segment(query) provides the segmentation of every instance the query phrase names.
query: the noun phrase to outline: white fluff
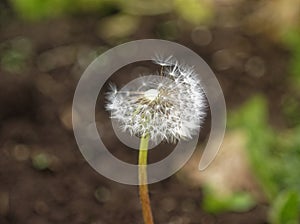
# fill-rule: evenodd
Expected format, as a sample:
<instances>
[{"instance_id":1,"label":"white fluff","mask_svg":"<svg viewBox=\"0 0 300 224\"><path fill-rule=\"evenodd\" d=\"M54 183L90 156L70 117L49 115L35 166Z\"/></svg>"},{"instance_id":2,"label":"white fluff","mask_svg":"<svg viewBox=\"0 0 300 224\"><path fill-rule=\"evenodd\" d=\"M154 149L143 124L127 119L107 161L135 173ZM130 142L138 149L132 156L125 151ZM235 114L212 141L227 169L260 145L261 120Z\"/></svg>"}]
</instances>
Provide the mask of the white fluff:
<instances>
[{"instance_id":1,"label":"white fluff","mask_svg":"<svg viewBox=\"0 0 300 224\"><path fill-rule=\"evenodd\" d=\"M161 66L161 68L159 76L150 76L139 86L134 89L129 89L125 91L118 91L114 85L110 85L110 90L107 94L107 101L106 108L111 114L111 118L118 120L121 126L124 131L129 131L131 135L141 136L149 133L151 141L157 142L163 140L174 143L178 140L183 139L185 140L190 139L197 133L205 114L205 97L201 85L193 68L188 66L179 64L172 56L165 59L156 59L153 61Z\"/></svg>"}]
</instances>

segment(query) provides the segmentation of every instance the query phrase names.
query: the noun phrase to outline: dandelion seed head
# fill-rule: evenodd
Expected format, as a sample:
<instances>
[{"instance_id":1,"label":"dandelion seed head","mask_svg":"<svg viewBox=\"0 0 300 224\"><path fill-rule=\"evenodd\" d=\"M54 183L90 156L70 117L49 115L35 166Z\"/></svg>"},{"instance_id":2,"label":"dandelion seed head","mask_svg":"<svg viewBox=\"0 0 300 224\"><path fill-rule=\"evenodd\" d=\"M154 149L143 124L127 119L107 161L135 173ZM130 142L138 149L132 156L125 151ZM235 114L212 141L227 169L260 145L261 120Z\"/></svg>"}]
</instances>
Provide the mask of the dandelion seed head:
<instances>
[{"instance_id":1,"label":"dandelion seed head","mask_svg":"<svg viewBox=\"0 0 300 224\"><path fill-rule=\"evenodd\" d=\"M149 134L152 141L157 142L164 140L171 142L175 142L182 139L186 140L192 138L198 131L205 115L205 99L201 84L197 77L198 77L193 68L178 62L172 57L164 58L156 58L153 62L161 66L160 74L156 75L150 75L142 77L142 80L132 85L125 87L118 91L115 85L110 85L110 90L107 94L107 99L106 108L110 113L112 119L116 119L120 124L123 131L127 131L132 135L141 136L145 134Z\"/></svg>"},{"instance_id":2,"label":"dandelion seed head","mask_svg":"<svg viewBox=\"0 0 300 224\"><path fill-rule=\"evenodd\" d=\"M157 89L150 89L146 91L145 92L144 94L145 98L146 98L151 101L155 100L158 96L159 92Z\"/></svg>"}]
</instances>

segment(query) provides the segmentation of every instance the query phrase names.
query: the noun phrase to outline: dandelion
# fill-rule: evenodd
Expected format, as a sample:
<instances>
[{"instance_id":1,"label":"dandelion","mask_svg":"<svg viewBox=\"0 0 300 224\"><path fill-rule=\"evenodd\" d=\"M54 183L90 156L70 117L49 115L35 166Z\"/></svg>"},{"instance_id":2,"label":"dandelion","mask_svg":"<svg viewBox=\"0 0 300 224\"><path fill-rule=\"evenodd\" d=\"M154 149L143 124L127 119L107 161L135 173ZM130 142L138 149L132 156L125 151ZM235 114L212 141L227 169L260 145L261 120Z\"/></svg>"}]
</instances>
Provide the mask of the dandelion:
<instances>
[{"instance_id":1,"label":"dandelion","mask_svg":"<svg viewBox=\"0 0 300 224\"><path fill-rule=\"evenodd\" d=\"M155 60L154 62L161 65L161 70L158 75L152 75L148 79L146 75L141 86L122 89L122 91L118 91L114 85L110 86L111 91L108 93L106 109L111 112L111 118L118 121L123 131L128 131L133 135L141 136L149 134L151 140L155 142L159 142L163 140L173 143L180 139L187 140L192 138L197 132L205 115L205 100L200 81L197 77L193 68L178 63L178 62L167 57L167 60Z\"/></svg>"},{"instance_id":2,"label":"dandelion","mask_svg":"<svg viewBox=\"0 0 300 224\"><path fill-rule=\"evenodd\" d=\"M152 224L153 220L148 193L147 180L147 174L146 170L148 145L149 140L156 142L166 141L171 143L175 143L180 140L190 140L198 131L205 115L205 99L201 84L193 67L188 66L180 63L171 56L167 58L157 58L152 61L161 66L160 71L156 74L143 77L142 82L138 85L125 87L119 92L114 84L110 84L110 90L107 94L107 101L106 108L110 113L112 119L116 119L119 123L123 131L128 131L131 135L135 135L141 138L139 154L139 174L140 192L144 221L147 224Z\"/></svg>"}]
</instances>

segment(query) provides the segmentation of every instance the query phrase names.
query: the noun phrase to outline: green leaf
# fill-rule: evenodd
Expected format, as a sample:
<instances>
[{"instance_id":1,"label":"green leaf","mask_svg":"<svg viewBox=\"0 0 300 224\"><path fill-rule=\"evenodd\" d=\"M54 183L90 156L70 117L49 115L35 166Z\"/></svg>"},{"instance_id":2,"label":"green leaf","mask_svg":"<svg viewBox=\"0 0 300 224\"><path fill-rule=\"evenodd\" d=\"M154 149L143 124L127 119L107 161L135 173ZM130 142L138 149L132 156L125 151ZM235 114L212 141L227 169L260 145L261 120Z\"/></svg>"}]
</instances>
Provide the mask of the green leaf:
<instances>
[{"instance_id":1,"label":"green leaf","mask_svg":"<svg viewBox=\"0 0 300 224\"><path fill-rule=\"evenodd\" d=\"M35 169L40 170L47 170L45 169L49 168L51 162L49 156L46 154L44 153L40 153L38 154L34 156L33 156L32 160L32 164Z\"/></svg>"},{"instance_id":2,"label":"green leaf","mask_svg":"<svg viewBox=\"0 0 300 224\"><path fill-rule=\"evenodd\" d=\"M204 23L205 24L210 22L212 18L214 13L213 11L213 7L210 1L187 0L186 0L175 0L174 3L174 9L179 15L181 17L188 22L195 25L203 24Z\"/></svg>"},{"instance_id":3,"label":"green leaf","mask_svg":"<svg viewBox=\"0 0 300 224\"><path fill-rule=\"evenodd\" d=\"M247 136L247 153L249 158L250 164L254 172L258 178L265 193L270 200L278 193L278 188L275 174L277 173L277 162L276 158L272 155L274 152L274 145L276 145L276 138L274 134L269 126L267 122L268 118L267 104L265 98L261 96L255 96L248 101L243 105L235 112L230 114L228 124L229 128L239 128L246 132Z\"/></svg>"},{"instance_id":4,"label":"green leaf","mask_svg":"<svg viewBox=\"0 0 300 224\"><path fill-rule=\"evenodd\" d=\"M290 190L288 191L282 192L275 200L272 206L270 213L270 219L273 224L295 224L299 223L299 211L300 201L299 194L295 191Z\"/></svg>"},{"instance_id":5,"label":"green leaf","mask_svg":"<svg viewBox=\"0 0 300 224\"><path fill-rule=\"evenodd\" d=\"M37 20L51 17L52 18L62 14L67 5L65 3L69 1L53 0L11 0L11 2L14 8L19 15L23 18L29 20Z\"/></svg>"},{"instance_id":6,"label":"green leaf","mask_svg":"<svg viewBox=\"0 0 300 224\"><path fill-rule=\"evenodd\" d=\"M245 192L239 192L233 193L230 195L221 195L210 188L206 186L205 188L204 186L204 194L203 207L207 212L216 213L231 211L240 212L244 212L249 210L253 207L254 207L256 203L254 199L249 193Z\"/></svg>"}]
</instances>

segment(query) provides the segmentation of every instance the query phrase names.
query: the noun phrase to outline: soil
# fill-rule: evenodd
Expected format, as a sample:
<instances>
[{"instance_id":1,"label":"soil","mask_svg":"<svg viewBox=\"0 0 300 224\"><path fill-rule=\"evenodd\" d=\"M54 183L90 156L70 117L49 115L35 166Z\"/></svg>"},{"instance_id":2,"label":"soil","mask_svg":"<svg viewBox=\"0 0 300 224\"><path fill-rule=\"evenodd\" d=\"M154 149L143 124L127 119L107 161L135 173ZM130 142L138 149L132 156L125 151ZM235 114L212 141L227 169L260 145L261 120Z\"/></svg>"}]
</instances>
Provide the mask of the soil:
<instances>
[{"instance_id":1,"label":"soil","mask_svg":"<svg viewBox=\"0 0 300 224\"><path fill-rule=\"evenodd\" d=\"M6 44L23 36L32 41L32 51L22 72L9 72L2 68L0 74L0 223L44 224L51 223L91 223L95 224L142 223L142 219L137 187L116 183L105 178L92 169L82 156L76 144L70 121L72 99L76 84L85 67L78 66L78 58L72 54L83 49L91 49L106 45L111 46L94 33L99 19L93 16L79 18L66 18L42 22L28 23L12 18L2 22L0 34L0 42ZM189 32L183 32L175 41L189 47L202 56L215 72L225 95L228 110L235 108L251 96L258 93L263 93L274 103L270 106L271 116L271 123L278 128L285 126L280 114L280 100L284 94L287 66L286 61L287 53L264 37L257 35L248 35L238 28L229 28L215 27L211 30L212 42L204 46L199 46L192 42ZM242 213L228 212L221 214L209 214L201 208L202 190L181 181L174 175L166 180L150 185L151 200L156 223L192 224L209 223L228 224L258 224L267 223L267 206L261 204L249 211ZM109 117L100 105L98 118L99 129L109 127L104 137L116 156L132 162L137 158L136 153L125 148L114 136L109 124L103 117ZM143 27L129 39L157 38L155 30L160 17L145 17ZM263 62L265 70L245 71L245 64L253 57ZM205 125L198 144L204 143L209 132L209 125ZM226 53L232 54L233 62L222 60L222 49L227 49ZM150 155L152 161L159 160L163 155L157 152ZM49 163L44 166L37 156L42 154ZM256 71L264 73L255 77ZM47 64L54 57L54 62Z\"/></svg>"}]
</instances>

